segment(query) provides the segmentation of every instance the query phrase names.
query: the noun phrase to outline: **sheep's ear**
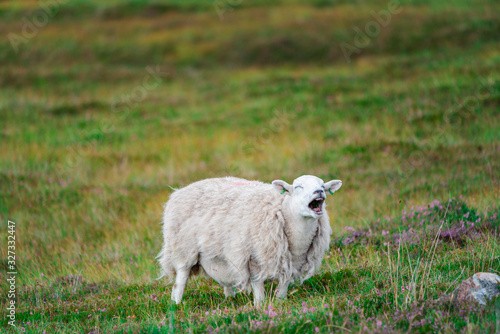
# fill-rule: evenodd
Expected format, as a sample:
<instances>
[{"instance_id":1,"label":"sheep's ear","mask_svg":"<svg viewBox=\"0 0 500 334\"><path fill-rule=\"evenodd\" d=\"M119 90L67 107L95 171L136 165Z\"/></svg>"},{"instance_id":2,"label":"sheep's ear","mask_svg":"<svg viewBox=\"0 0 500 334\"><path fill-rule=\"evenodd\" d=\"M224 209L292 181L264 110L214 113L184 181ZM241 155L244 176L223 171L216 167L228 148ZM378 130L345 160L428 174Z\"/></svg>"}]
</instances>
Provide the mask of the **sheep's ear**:
<instances>
[{"instance_id":1,"label":"sheep's ear","mask_svg":"<svg viewBox=\"0 0 500 334\"><path fill-rule=\"evenodd\" d=\"M283 194L286 192L290 193L291 194L293 190L293 188L291 185L284 181L280 180L274 180L272 183L272 184L276 190L282 194Z\"/></svg>"},{"instance_id":2,"label":"sheep's ear","mask_svg":"<svg viewBox=\"0 0 500 334\"><path fill-rule=\"evenodd\" d=\"M330 194L333 195L333 193L340 189L342 185L342 181L338 180L332 180L324 184L325 190L325 192Z\"/></svg>"}]
</instances>

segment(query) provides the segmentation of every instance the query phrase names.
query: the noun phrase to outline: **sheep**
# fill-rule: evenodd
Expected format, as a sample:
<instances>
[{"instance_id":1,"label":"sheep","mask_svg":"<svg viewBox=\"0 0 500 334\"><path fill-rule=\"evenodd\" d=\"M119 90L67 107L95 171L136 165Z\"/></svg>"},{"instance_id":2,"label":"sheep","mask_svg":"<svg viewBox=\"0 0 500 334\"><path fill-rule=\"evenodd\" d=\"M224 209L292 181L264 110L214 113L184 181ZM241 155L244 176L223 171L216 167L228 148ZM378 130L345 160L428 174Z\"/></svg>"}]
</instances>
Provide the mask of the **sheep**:
<instances>
[{"instance_id":1,"label":"sheep","mask_svg":"<svg viewBox=\"0 0 500 334\"><path fill-rule=\"evenodd\" d=\"M331 228L325 206L326 193L332 194L342 186L341 180L333 180L326 183L316 176L304 175L294 180L292 185L278 179L269 184L232 177L207 179L196 182L173 192L165 206L163 218L163 246L157 258L161 268L162 277L166 276L175 281L170 298L178 305L181 301L187 281L190 276L200 274L210 277L223 286L225 297L234 296L237 290L253 291L255 307L261 305L265 298L264 282L269 279L279 280L276 295L280 300L286 297L289 284L297 280L301 283L312 276L319 267L330 242Z\"/></svg>"}]
</instances>

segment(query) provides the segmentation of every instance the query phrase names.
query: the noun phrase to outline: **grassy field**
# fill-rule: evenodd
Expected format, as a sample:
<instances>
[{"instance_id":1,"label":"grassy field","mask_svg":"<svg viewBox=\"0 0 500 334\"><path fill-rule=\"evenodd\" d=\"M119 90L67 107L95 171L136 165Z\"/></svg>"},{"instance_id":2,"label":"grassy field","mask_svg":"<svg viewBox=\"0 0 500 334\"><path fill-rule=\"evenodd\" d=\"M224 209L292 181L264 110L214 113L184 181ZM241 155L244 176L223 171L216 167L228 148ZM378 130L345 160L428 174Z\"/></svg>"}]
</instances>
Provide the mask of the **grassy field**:
<instances>
[{"instance_id":1,"label":"grassy field","mask_svg":"<svg viewBox=\"0 0 500 334\"><path fill-rule=\"evenodd\" d=\"M462 280L479 271L500 272L499 224L500 220L500 2L489 0L439 2L430 0L401 1L389 23L360 47L358 33L375 20L372 12L388 11L389 1L200 1L71 1L53 7L46 23L27 33L26 25L41 19L39 2L35 1L0 1L0 210L3 229L0 233L2 332L50 333L276 332L491 332L500 330L500 299L483 307L436 302L439 297L452 291ZM269 182L279 178L290 182L302 173L343 180L343 188L327 200L333 232L331 248L318 275L290 289L287 300L278 303L271 294L264 310L252 308L252 295L241 294L225 300L221 286L199 277L189 281L183 304L176 306L170 302L171 283L156 279L160 273L154 258L161 248L160 220L163 206L172 190L203 178L230 175ZM7 219L16 222L17 327L8 326L7 313ZM346 57L341 44L355 46L357 51Z\"/></svg>"}]
</instances>

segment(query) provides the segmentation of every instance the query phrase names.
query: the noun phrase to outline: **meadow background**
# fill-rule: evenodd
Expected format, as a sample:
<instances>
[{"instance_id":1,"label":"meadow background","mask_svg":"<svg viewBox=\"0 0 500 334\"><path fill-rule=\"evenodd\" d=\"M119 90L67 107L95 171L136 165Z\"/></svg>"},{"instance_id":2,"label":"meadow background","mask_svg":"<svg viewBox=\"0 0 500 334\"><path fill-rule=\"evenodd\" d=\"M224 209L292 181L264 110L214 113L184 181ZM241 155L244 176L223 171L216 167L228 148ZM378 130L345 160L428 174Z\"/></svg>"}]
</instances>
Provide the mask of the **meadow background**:
<instances>
[{"instance_id":1,"label":"meadow background","mask_svg":"<svg viewBox=\"0 0 500 334\"><path fill-rule=\"evenodd\" d=\"M347 59L340 44L353 45L375 13L388 9L389 1L376 0L250 1L61 0L57 2L0 1L0 213L3 227L0 233L2 331L40 333L272 332L491 332L500 329L500 301L494 301L483 307L435 301L477 271L500 272L499 226L500 206L500 2L492 0L399 1L401 11ZM171 283L156 279L160 273L154 259L161 246L160 222L163 206L172 190L203 178L231 175L269 182L277 178L290 182L304 173L344 181L341 190L326 200L333 230L331 249L319 274L300 286L291 287L287 301L279 303L271 296L264 310L253 309L251 294L225 299L221 286L199 277L189 282L182 305L176 307L170 303ZM17 309L16 328L7 325L7 220L16 221ZM41 10L50 2L46 23ZM36 21L39 26L35 30L24 27Z\"/></svg>"}]
</instances>

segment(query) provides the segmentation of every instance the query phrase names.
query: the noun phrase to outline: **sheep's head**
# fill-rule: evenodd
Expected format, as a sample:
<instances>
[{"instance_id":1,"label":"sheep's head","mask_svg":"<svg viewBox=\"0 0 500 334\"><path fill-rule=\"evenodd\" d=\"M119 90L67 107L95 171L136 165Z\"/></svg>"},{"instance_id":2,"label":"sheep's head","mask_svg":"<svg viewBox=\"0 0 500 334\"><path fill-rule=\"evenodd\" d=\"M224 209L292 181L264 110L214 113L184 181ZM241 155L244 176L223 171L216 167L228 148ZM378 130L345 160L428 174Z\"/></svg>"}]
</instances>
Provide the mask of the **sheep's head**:
<instances>
[{"instance_id":1,"label":"sheep's head","mask_svg":"<svg viewBox=\"0 0 500 334\"><path fill-rule=\"evenodd\" d=\"M291 185L284 181L280 180L276 180L272 182L274 188L282 194L291 196L291 205L299 211L297 213L303 217L320 218L324 213L324 202L326 198L326 194L332 194L342 186L342 182L339 180L334 180L324 183L319 177L308 175L304 175L294 180L293 184Z\"/></svg>"}]
</instances>

